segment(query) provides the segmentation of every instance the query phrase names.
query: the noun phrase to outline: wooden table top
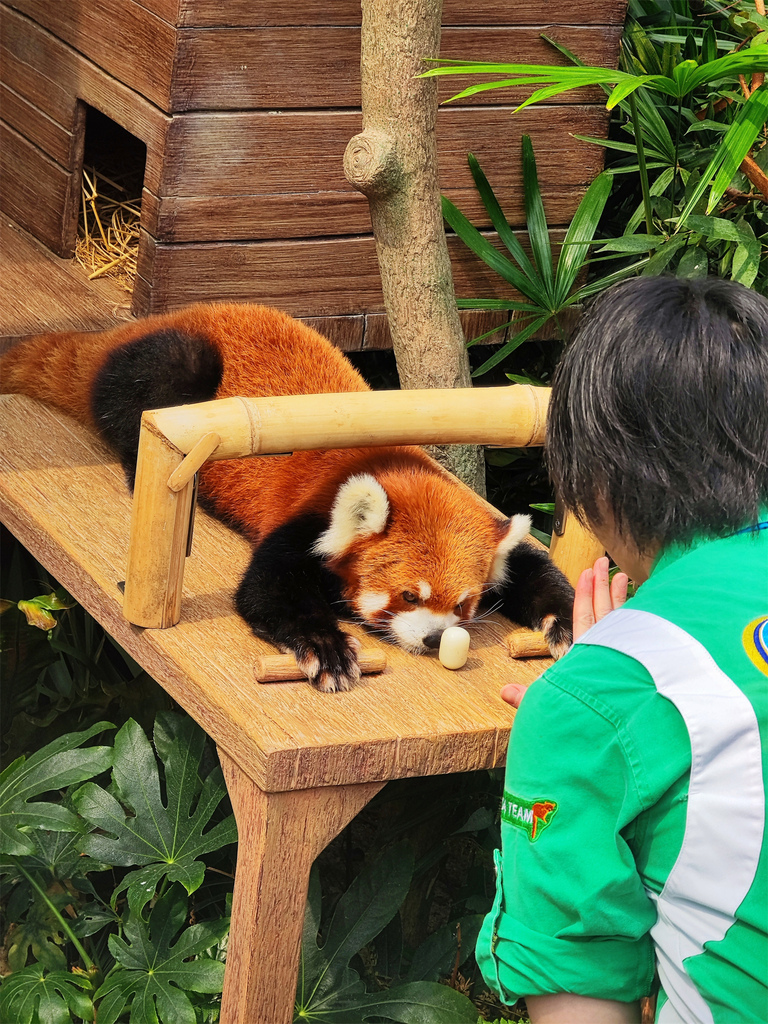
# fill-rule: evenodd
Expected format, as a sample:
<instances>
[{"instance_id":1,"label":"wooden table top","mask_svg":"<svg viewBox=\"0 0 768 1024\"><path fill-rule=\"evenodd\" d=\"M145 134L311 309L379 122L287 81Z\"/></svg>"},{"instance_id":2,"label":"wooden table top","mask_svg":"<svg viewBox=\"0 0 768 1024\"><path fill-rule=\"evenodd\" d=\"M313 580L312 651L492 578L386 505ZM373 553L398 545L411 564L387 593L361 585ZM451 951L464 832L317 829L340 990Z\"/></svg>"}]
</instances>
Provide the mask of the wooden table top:
<instances>
[{"instance_id":1,"label":"wooden table top","mask_svg":"<svg viewBox=\"0 0 768 1024\"><path fill-rule=\"evenodd\" d=\"M346 626L367 645L386 648L388 663L384 674L364 677L349 693L321 694L305 682L256 684L253 671L256 658L275 649L254 637L233 608L232 595L250 552L246 541L201 511L197 512L192 555L186 561L181 623L167 630L143 630L122 618L120 582L124 580L131 501L118 463L98 438L69 418L22 396L1 396L0 401L0 518L28 549L265 791L278 791L489 768L503 763L514 711L498 697L500 686L509 681L532 682L550 662L546 659L512 661L503 642L512 624L497 615L473 629L469 663L456 673L443 668L433 654L417 657L374 638L353 625Z\"/></svg>"}]
</instances>

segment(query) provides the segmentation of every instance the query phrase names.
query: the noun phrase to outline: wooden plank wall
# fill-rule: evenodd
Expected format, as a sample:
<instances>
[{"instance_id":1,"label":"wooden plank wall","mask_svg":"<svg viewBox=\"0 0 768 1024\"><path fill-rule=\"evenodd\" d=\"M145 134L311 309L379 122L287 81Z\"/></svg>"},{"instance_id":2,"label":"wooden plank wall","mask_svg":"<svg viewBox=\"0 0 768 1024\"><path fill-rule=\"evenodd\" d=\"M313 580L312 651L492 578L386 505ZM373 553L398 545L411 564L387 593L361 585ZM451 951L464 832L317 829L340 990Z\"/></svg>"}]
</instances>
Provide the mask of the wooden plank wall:
<instances>
[{"instance_id":1,"label":"wooden plank wall","mask_svg":"<svg viewBox=\"0 0 768 1024\"><path fill-rule=\"evenodd\" d=\"M5 133L12 139L2 208L58 252L71 248L82 153L82 102L97 107L147 144L140 265L134 309L152 313L201 298L266 301L308 318L327 317L327 329L346 347L364 343L386 344L381 293L366 200L345 182L341 160L348 139L359 131L359 0L293 0L279 7L236 0L73 0L64 4L35 0L1 1ZM494 91L474 103L442 108L438 121L441 187L477 225L488 227L465 162L468 149L476 153L514 224L521 224L520 136L530 133L537 153L540 181L551 225L565 225L603 160L601 148L574 140L572 134L601 135L608 124L601 92L571 94L560 103L512 114L517 97ZM574 0L559 25L548 22L549 5L540 0L511 9L507 0L476 0L469 15L459 0L445 0L442 55L555 62L559 56L541 38L542 31L566 45L590 63L614 64L627 0ZM457 294L501 295L502 285L457 242L453 248ZM43 176L42 216L22 180L37 181ZM442 79L441 96L457 91L456 79ZM476 315L476 324L489 324L489 317ZM479 333L468 316L469 333Z\"/></svg>"}]
</instances>

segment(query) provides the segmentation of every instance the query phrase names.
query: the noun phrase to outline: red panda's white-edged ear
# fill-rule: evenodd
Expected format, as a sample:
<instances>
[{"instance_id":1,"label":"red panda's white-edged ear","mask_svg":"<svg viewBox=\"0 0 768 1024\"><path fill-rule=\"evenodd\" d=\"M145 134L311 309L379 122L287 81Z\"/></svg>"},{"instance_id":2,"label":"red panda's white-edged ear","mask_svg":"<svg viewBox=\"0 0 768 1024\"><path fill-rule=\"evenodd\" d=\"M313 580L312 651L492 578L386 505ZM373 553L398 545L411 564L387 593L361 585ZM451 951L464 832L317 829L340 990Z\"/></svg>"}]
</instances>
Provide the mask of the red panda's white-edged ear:
<instances>
[{"instance_id":1,"label":"red panda's white-edged ear","mask_svg":"<svg viewBox=\"0 0 768 1024\"><path fill-rule=\"evenodd\" d=\"M380 483L371 474L360 474L348 478L339 488L332 508L329 527L319 537L312 548L315 553L328 558L338 558L345 554L355 541L384 531L389 513L389 502L386 492Z\"/></svg>"},{"instance_id":2,"label":"red panda's white-edged ear","mask_svg":"<svg viewBox=\"0 0 768 1024\"><path fill-rule=\"evenodd\" d=\"M529 533L531 525L531 517L527 515L515 515L509 521L508 527L498 543L492 563L488 582L494 585L500 585L505 581L507 560L509 554Z\"/></svg>"}]
</instances>

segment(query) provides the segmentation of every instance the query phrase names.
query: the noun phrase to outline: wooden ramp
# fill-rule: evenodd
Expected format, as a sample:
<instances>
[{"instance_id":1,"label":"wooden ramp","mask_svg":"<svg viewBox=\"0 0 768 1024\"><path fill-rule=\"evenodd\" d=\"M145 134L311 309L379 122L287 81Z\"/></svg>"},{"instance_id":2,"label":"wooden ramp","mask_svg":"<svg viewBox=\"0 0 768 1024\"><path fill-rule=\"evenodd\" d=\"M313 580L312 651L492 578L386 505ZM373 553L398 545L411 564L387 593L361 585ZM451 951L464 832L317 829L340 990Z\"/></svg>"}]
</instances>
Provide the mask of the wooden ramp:
<instances>
[{"instance_id":1,"label":"wooden ramp","mask_svg":"<svg viewBox=\"0 0 768 1024\"><path fill-rule=\"evenodd\" d=\"M389 665L382 675L364 677L350 692L324 696L305 683L256 684L253 673L255 658L273 649L253 636L233 610L232 595L250 550L244 540L199 511L197 515L192 553L186 564L181 623L168 630L142 630L122 618L120 582L124 581L131 501L115 458L91 433L68 418L22 396L0 398L0 518L19 539L84 606L217 742L238 824L240 838L221 1024L287 1024L291 1020L308 873L315 856L388 779L488 768L503 763L514 711L498 698L500 685L511 680L530 682L546 668L547 660L511 662L503 641L512 624L496 616L476 627L467 667L457 672L446 671L433 656L414 656L385 644ZM380 643L355 627L349 627L367 647Z\"/></svg>"}]
</instances>

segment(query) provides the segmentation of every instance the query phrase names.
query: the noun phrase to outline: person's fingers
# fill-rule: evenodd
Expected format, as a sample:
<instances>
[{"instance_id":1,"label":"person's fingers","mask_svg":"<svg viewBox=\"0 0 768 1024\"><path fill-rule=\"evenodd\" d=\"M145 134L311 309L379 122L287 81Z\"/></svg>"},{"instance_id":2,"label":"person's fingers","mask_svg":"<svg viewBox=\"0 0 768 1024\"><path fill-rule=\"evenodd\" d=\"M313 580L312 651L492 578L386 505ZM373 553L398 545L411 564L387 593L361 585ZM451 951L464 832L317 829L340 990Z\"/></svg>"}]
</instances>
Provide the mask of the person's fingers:
<instances>
[{"instance_id":1,"label":"person's fingers","mask_svg":"<svg viewBox=\"0 0 768 1024\"><path fill-rule=\"evenodd\" d=\"M609 578L609 559L604 556L597 559L594 564L593 599L593 608L595 621L599 621L612 610L611 596Z\"/></svg>"},{"instance_id":2,"label":"person's fingers","mask_svg":"<svg viewBox=\"0 0 768 1024\"><path fill-rule=\"evenodd\" d=\"M622 606L627 600L628 578L627 574L622 572L617 572L612 578L610 591L612 608L616 609Z\"/></svg>"},{"instance_id":3,"label":"person's fingers","mask_svg":"<svg viewBox=\"0 0 768 1024\"><path fill-rule=\"evenodd\" d=\"M594 574L592 569L588 568L583 571L576 583L573 610L573 635L574 641L578 640L595 622L593 602L593 580Z\"/></svg>"},{"instance_id":4,"label":"person's fingers","mask_svg":"<svg viewBox=\"0 0 768 1024\"><path fill-rule=\"evenodd\" d=\"M502 699L514 707L518 708L526 692L527 687L521 684L511 683L504 686L500 692Z\"/></svg>"}]
</instances>

